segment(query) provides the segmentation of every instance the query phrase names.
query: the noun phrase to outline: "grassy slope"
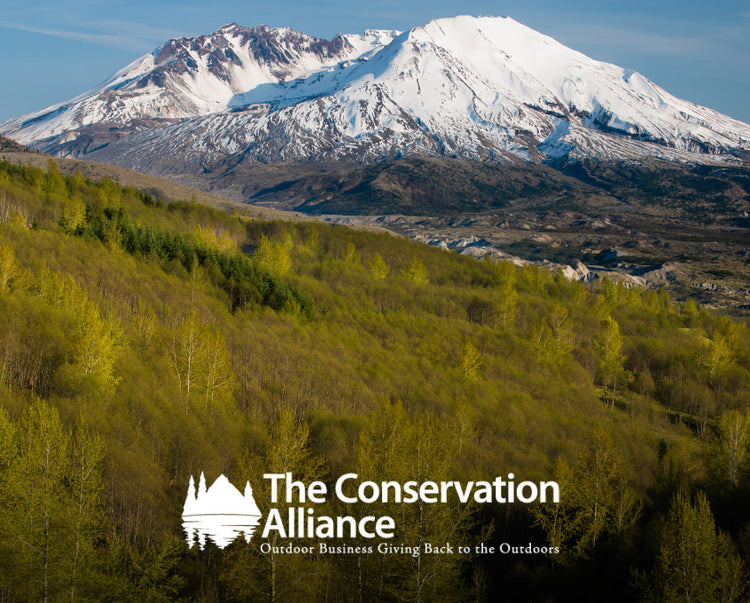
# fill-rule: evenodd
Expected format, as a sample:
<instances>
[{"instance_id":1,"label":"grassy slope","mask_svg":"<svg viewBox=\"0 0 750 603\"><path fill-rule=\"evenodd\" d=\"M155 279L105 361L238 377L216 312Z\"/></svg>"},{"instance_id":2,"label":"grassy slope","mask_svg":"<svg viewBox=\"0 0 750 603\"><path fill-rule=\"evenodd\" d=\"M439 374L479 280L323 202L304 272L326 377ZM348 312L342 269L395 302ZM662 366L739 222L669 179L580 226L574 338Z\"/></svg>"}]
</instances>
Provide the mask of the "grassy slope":
<instances>
[{"instance_id":1,"label":"grassy slope","mask_svg":"<svg viewBox=\"0 0 750 603\"><path fill-rule=\"evenodd\" d=\"M721 318L674 305L657 293L611 287L605 292L566 282L533 266L513 271L385 235L311 223L267 222L229 215L194 204L150 204L132 190L66 178L64 190L53 190L49 178L34 170L17 171L0 167L0 202L34 218L34 229L11 218L0 224L0 243L11 246L17 267L12 285L0 294L0 332L6 369L24 349L40 356L42 382L4 371L0 402L16 421L34 394L51 402L69 426L83 419L105 442L105 501L116 531L131 547L144 549L179 531L178 518L189 474L225 472L238 483L244 481L243 458L253 454L259 464L271 463L273 444L268 435L286 406L310 428L312 450L321 456L328 475L335 476L356 466L357 441L377 420L379 409L399 399L410 423L434 416L451 435L466 427L448 470L452 478L489 478L512 471L527 479L550 479L559 458L574 463L597 430L612 437L627 480L648 509L637 529L642 529L680 484L721 489L721 478L711 472L710 443L722 412L749 405L750 346L747 330ZM88 227L88 216L75 228L58 225L75 196L91 209L122 209L134 223L195 238L200 227L232 240L229 249L257 248L264 239L290 250L291 271L276 268L282 281L313 298L313 318L305 318L293 304L276 311L255 302L234 310L215 264L196 265L150 253L129 253L117 236L104 241ZM63 307L42 299L39 282L46 270L71 277L118 333L110 379L76 378L75 330L65 330L76 317ZM174 358L192 311L199 316L205 338L214 337L231 361L224 367L230 387L216 403L187 398ZM604 316L614 317L623 333L625 362L612 409L603 402L596 343ZM502 538L502 525L523 535L533 531L523 508L493 510ZM616 554L603 563L601 589L627 587L629 578ZM727 342L730 356L710 374L705 347L721 338ZM497 310L511 290L518 296L515 310L504 325ZM500 563L487 569L501 576L490 592L519 569ZM385 279L375 277L370 266L378 253L390 269ZM424 264L428 281L408 277L417 262ZM624 565L643 561L631 540ZM329 579L347 584L351 579L342 567ZM725 522L736 521L730 497ZM503 290L510 277L516 284Z\"/></svg>"}]
</instances>

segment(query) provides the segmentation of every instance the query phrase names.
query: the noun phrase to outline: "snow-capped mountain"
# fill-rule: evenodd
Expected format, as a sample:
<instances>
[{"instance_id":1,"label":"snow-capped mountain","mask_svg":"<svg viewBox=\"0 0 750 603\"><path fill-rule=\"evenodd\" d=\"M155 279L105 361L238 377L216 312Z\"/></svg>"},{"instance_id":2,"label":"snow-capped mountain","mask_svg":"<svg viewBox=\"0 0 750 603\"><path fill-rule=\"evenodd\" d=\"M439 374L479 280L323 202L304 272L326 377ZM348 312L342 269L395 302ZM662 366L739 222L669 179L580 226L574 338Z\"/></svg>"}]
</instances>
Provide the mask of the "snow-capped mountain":
<instances>
[{"instance_id":1,"label":"snow-capped mountain","mask_svg":"<svg viewBox=\"0 0 750 603\"><path fill-rule=\"evenodd\" d=\"M177 120L223 112L235 106L242 94L273 84L305 77L332 66L370 55L387 45L399 32L369 30L363 35L340 35L329 41L315 38L287 28L271 29L265 26L249 28L231 24L222 27L212 35L171 40L122 69L98 87L69 101L2 124L1 129L13 133L13 138L25 145L56 147L86 135L87 128L98 126L121 129L126 133ZM78 149L75 154L85 153L87 149Z\"/></svg>"},{"instance_id":2,"label":"snow-capped mountain","mask_svg":"<svg viewBox=\"0 0 750 603\"><path fill-rule=\"evenodd\" d=\"M656 157L672 160L710 161L719 158L744 157L750 150L750 125L673 96L638 73L589 58L509 18L461 17L437 20L407 32L369 31L362 36L340 35L328 42L287 29L223 27L210 36L173 40L124 68L99 88L61 105L4 123L0 132L18 141L60 155L87 156L155 173L172 174L205 171L228 163L344 159L367 163L412 154L484 159L541 161L585 157L609 159Z\"/></svg>"}]
</instances>

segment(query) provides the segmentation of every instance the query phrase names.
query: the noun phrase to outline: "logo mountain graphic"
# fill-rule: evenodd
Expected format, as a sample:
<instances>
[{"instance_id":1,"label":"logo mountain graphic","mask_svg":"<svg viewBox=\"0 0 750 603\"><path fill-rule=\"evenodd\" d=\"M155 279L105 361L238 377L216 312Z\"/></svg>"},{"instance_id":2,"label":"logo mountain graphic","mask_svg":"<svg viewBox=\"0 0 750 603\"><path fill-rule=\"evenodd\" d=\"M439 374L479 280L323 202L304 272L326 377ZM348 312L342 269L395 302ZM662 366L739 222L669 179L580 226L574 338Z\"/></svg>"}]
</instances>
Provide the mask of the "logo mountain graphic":
<instances>
[{"instance_id":1,"label":"logo mountain graphic","mask_svg":"<svg viewBox=\"0 0 750 603\"><path fill-rule=\"evenodd\" d=\"M262 517L254 498L250 484L246 482L244 495L236 489L222 473L207 490L205 476L201 472L197 495L192 474L182 515L184 529L187 535L188 546L192 547L197 537L199 547L202 551L208 538L218 547L223 549L241 535L249 542Z\"/></svg>"}]
</instances>

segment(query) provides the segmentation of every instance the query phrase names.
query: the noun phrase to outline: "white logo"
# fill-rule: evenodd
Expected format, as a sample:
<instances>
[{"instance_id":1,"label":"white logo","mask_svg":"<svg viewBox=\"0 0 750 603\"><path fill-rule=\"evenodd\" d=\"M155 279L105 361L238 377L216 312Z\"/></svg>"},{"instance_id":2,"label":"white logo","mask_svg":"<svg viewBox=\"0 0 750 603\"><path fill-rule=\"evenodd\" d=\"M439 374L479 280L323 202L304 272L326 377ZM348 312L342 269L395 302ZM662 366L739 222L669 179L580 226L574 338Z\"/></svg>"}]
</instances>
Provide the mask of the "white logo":
<instances>
[{"instance_id":1,"label":"white logo","mask_svg":"<svg viewBox=\"0 0 750 603\"><path fill-rule=\"evenodd\" d=\"M223 549L236 539L240 534L244 534L245 540L249 542L262 517L254 498L250 484L246 483L244 495L237 490L222 473L207 490L204 474L201 472L197 495L192 474L182 515L183 527L186 531L188 545L192 548L197 534L199 548L203 550L207 538L211 539L217 547Z\"/></svg>"}]
</instances>

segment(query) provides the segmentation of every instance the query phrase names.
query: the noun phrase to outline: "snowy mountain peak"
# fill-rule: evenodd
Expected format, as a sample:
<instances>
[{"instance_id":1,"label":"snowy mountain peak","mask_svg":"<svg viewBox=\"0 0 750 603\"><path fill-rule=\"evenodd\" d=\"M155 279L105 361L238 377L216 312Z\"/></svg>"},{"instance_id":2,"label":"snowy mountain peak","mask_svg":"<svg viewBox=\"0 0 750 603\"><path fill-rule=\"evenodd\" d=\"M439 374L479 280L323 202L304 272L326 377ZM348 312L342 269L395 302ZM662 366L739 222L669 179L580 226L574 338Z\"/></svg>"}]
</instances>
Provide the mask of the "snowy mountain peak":
<instances>
[{"instance_id":1,"label":"snowy mountain peak","mask_svg":"<svg viewBox=\"0 0 750 603\"><path fill-rule=\"evenodd\" d=\"M289 28L270 28L264 25L243 27L233 23L222 26L213 34L190 38L184 37L170 40L113 75L99 87L72 100L3 124L2 129L12 131L17 138L29 144L51 138L69 141L84 127L100 124L136 130L151 126L153 121L170 121L216 113L231 107L235 96L258 87L307 76L317 71L380 49L398 33L372 30L363 35L339 35L330 40L316 38Z\"/></svg>"},{"instance_id":2,"label":"snowy mountain peak","mask_svg":"<svg viewBox=\"0 0 750 603\"><path fill-rule=\"evenodd\" d=\"M404 33L388 30L367 30L363 35L340 34L327 41L288 28L246 27L231 23L206 36L173 39L127 66L100 87L69 102L1 125L0 132L23 143L63 155L86 155L140 169L161 172L177 169L168 164L179 156L180 170L199 170L238 155L241 161L260 162L299 160L350 159L366 163L408 154L456 156L473 159L566 160L592 156L607 159L653 156L673 160L709 161L746 155L750 149L750 125L673 96L637 72L595 60L507 17L458 17L438 19Z\"/></svg>"}]
</instances>

